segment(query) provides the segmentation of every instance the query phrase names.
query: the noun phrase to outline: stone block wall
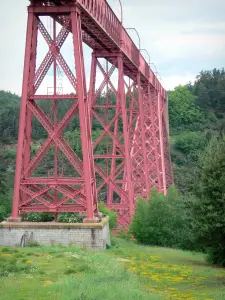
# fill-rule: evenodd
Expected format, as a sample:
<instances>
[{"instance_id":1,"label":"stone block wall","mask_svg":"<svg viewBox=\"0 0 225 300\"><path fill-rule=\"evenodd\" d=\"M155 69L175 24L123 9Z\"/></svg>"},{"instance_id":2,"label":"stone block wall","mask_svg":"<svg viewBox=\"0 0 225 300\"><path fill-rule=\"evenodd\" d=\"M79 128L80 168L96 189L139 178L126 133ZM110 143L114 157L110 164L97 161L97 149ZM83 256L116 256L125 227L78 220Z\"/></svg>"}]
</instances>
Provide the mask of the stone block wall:
<instances>
[{"instance_id":1,"label":"stone block wall","mask_svg":"<svg viewBox=\"0 0 225 300\"><path fill-rule=\"evenodd\" d=\"M110 244L110 238L109 229L108 218L103 218L100 223L54 223L44 223L22 222L15 223L5 222L0 223L0 246L25 246L33 243L37 243L40 245L51 245L55 244L68 245L73 245L90 248L97 249L105 249L107 244Z\"/></svg>"}]
</instances>

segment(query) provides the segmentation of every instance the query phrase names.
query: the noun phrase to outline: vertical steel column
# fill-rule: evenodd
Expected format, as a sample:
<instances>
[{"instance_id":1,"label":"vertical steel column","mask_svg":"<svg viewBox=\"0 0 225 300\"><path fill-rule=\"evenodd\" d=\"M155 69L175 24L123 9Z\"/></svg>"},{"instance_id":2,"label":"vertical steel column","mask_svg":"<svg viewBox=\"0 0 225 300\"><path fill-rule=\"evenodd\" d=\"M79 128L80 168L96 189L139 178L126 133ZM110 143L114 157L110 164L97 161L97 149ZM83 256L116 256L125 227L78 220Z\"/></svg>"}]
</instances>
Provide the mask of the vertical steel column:
<instances>
[{"instance_id":1,"label":"vertical steel column","mask_svg":"<svg viewBox=\"0 0 225 300\"><path fill-rule=\"evenodd\" d=\"M173 175L171 158L170 151L169 132L168 110L167 99L168 98L162 98L163 100L163 126L166 128L163 128L164 136L164 141L165 139L164 146L164 150L166 153L165 158L166 162L165 163L166 179L166 183L167 187L172 184L173 184Z\"/></svg>"},{"instance_id":2,"label":"vertical steel column","mask_svg":"<svg viewBox=\"0 0 225 300\"><path fill-rule=\"evenodd\" d=\"M162 183L160 173L159 161L159 157L157 149L156 131L155 124L153 108L153 103L154 99L151 95L151 88L149 83L148 85L148 96L150 109L151 121L152 130L153 140L154 153L156 165L157 174L158 182L158 190L161 191L162 187ZM157 108L157 105L156 106Z\"/></svg>"},{"instance_id":3,"label":"vertical steel column","mask_svg":"<svg viewBox=\"0 0 225 300\"><path fill-rule=\"evenodd\" d=\"M37 42L37 35L38 31L37 24L37 20L34 16L33 26L32 37L31 53L30 66L29 79L28 96L33 95L34 95L34 81L36 66L36 62ZM25 139L24 156L24 160L23 169L25 170L27 167L29 163L30 159L31 136L32 132L32 113L29 107L27 107L26 120L25 127L26 125L25 132Z\"/></svg>"},{"instance_id":4,"label":"vertical steel column","mask_svg":"<svg viewBox=\"0 0 225 300\"><path fill-rule=\"evenodd\" d=\"M87 120L89 131L88 129L89 135L89 143L91 151L90 152L90 159L92 175L92 178L94 178L94 180L92 184L94 192L94 202L93 202L95 205L96 206L95 213L98 213L98 204L96 188L95 173L94 160L92 144L92 134L91 136L92 128L92 116L93 118L91 111L92 106L95 96L96 73L97 67L97 59L94 52L92 54L92 61L90 79L90 83L88 97L88 120Z\"/></svg>"},{"instance_id":5,"label":"vertical steel column","mask_svg":"<svg viewBox=\"0 0 225 300\"><path fill-rule=\"evenodd\" d=\"M91 65L90 80L89 86L88 99L88 105L90 110L91 110L92 104L95 98L95 91L96 77L97 59L94 51L92 54L92 61ZM92 113L90 116L91 124L93 118Z\"/></svg>"},{"instance_id":6,"label":"vertical steel column","mask_svg":"<svg viewBox=\"0 0 225 300\"><path fill-rule=\"evenodd\" d=\"M163 98L164 100L164 116L166 117L164 117L166 124L168 135L169 137L169 123L168 108L168 97L167 94L165 98Z\"/></svg>"},{"instance_id":7,"label":"vertical steel column","mask_svg":"<svg viewBox=\"0 0 225 300\"><path fill-rule=\"evenodd\" d=\"M107 198L108 204L112 204L113 200L113 189L111 181L109 184L109 188L108 199ZM111 174L114 174L116 167L116 161L115 157L112 157L111 166ZM118 118L115 122L114 133L114 135L117 135L118 131ZM116 154L116 144L114 140L113 139L113 144L112 155L115 156ZM116 115L118 111L118 108L116 108ZM118 97L117 98L118 100Z\"/></svg>"},{"instance_id":8,"label":"vertical steel column","mask_svg":"<svg viewBox=\"0 0 225 300\"><path fill-rule=\"evenodd\" d=\"M25 51L24 72L23 77L22 94L20 108L19 130L18 137L18 144L16 162L15 180L14 187L14 194L12 212L12 218L19 218L19 213L18 208L19 210L20 190L20 186L22 171L22 166L24 154L24 144L25 130L26 118L27 106L28 96L29 76L32 48L32 38L35 30L33 30L34 16L33 12L31 12L28 7L28 20L27 24L26 47Z\"/></svg>"},{"instance_id":9,"label":"vertical steel column","mask_svg":"<svg viewBox=\"0 0 225 300\"><path fill-rule=\"evenodd\" d=\"M36 68L36 63L37 41L37 37L38 31L37 24L37 20L34 16L33 29L32 39L31 52L30 68L29 77L28 97L34 95L34 80ZM27 105L26 113L26 117L24 143L24 156L23 158L24 162L22 168L22 173L28 167L30 160L31 156L30 155L32 131L32 113L29 107ZM26 201L28 199L28 195L26 193L22 192L21 193L21 197L22 201ZM27 101L33 101L33 99L27 99ZM30 176L30 173L27 175Z\"/></svg>"},{"instance_id":10,"label":"vertical steel column","mask_svg":"<svg viewBox=\"0 0 225 300\"><path fill-rule=\"evenodd\" d=\"M71 12L72 27L72 31L74 48L74 53L76 69L77 83L77 89L79 108L79 116L81 136L82 147L83 157L83 168L85 184L87 205L87 218L94 218L94 202L96 202L97 197L96 193L95 184L96 183L92 184L92 180L95 181L95 178L93 178L94 170L92 170L92 165L91 158L93 161L92 146L90 140L91 133L87 131L91 131L90 124L90 114L88 106L86 87L84 66L83 57L82 39L81 30L81 24L80 13L77 8L72 8L75 10Z\"/></svg>"},{"instance_id":11,"label":"vertical steel column","mask_svg":"<svg viewBox=\"0 0 225 300\"><path fill-rule=\"evenodd\" d=\"M157 90L157 107L158 115L159 127L160 145L160 153L162 169L162 173L163 191L163 192L165 196L167 191L166 184L165 165L164 150L164 144L162 126L162 120L161 103L161 95Z\"/></svg>"},{"instance_id":12,"label":"vertical steel column","mask_svg":"<svg viewBox=\"0 0 225 300\"><path fill-rule=\"evenodd\" d=\"M56 53L54 53L53 69L54 75L54 91L53 110L54 114L53 118L54 130L56 129L57 125L57 68ZM57 180L58 174L58 159L57 155L58 151L58 147L56 143L54 143L54 179ZM56 46L56 22L57 21L53 20L53 38L54 46ZM57 190L55 190L54 193L54 202L57 203ZM55 218L57 218L57 213L55 213Z\"/></svg>"},{"instance_id":13,"label":"vertical steel column","mask_svg":"<svg viewBox=\"0 0 225 300\"><path fill-rule=\"evenodd\" d=\"M107 200L109 205L112 204L113 200L113 187L111 181L109 184L109 191L108 196L109 198ZM116 169L116 161L115 157L112 157L111 164L111 174L115 174L114 173ZM115 115L117 115L120 108L117 107L120 105L120 98L117 93L116 98L116 108ZM117 136L118 136L118 117L115 122L114 129L114 135ZM113 144L112 155L115 156L116 154L116 144L115 140L113 140Z\"/></svg>"},{"instance_id":14,"label":"vertical steel column","mask_svg":"<svg viewBox=\"0 0 225 300\"><path fill-rule=\"evenodd\" d=\"M118 54L118 81L119 79L118 85L118 89L120 102L122 111L123 127L124 142L125 154L125 159L127 176L128 190L128 196L130 215L133 216L134 212L134 193L132 179L131 159L130 158L130 142L128 134L128 127L126 107L126 103L124 85L124 78L123 61L122 54Z\"/></svg>"},{"instance_id":15,"label":"vertical steel column","mask_svg":"<svg viewBox=\"0 0 225 300\"><path fill-rule=\"evenodd\" d=\"M142 94L141 81L140 74L139 72L137 76L138 90L138 97L139 109L140 117L141 133L141 137L142 143L143 153L144 169L145 177L146 193L148 194L150 190L148 175L147 156L145 138L145 128L144 119L143 100Z\"/></svg>"},{"instance_id":16,"label":"vertical steel column","mask_svg":"<svg viewBox=\"0 0 225 300\"><path fill-rule=\"evenodd\" d=\"M90 120L88 127L90 128L89 130L91 134L92 128L92 122L93 116L91 112L92 106L95 99L95 91L96 77L97 63L97 59L94 51L92 54L91 72L90 75L88 98L88 108L89 122ZM94 169L94 159L92 147L92 140L90 144L91 149L91 153L92 155L90 156L91 162L91 166L92 174L93 178L95 178ZM97 191L96 193L95 191L94 200L93 198L95 204L96 204L96 212L97 214L98 210ZM93 185L93 189L96 191L96 182L94 182ZM92 137L89 138L92 139Z\"/></svg>"}]
</instances>

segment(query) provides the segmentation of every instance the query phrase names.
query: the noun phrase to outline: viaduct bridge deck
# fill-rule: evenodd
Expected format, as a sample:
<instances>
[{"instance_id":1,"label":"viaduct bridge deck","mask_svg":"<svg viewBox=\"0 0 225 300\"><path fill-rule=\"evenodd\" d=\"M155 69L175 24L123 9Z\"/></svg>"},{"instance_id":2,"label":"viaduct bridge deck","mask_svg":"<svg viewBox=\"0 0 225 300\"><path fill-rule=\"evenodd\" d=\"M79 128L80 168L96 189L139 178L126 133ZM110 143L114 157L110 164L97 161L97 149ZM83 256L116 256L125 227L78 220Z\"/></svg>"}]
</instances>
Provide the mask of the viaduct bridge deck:
<instances>
[{"instance_id":1,"label":"viaduct bridge deck","mask_svg":"<svg viewBox=\"0 0 225 300\"><path fill-rule=\"evenodd\" d=\"M67 10L68 14L71 12L71 6L79 7L81 11L81 21L83 32L83 41L97 53L99 57L101 56L110 60L110 54L121 52L123 55L125 68L124 69L125 74L130 78L135 79L133 74L140 72L141 74L141 81L144 86L148 83L160 93L165 100L166 96L166 92L156 76L149 66L123 26L109 5L105 0L71 0L39 1L31 1L32 5L34 5L33 10L39 13L39 15L49 15L50 10L54 14L56 14L59 22L60 16L59 18L60 12L64 17ZM48 9L50 5L52 9ZM110 61L114 64L114 60ZM35 9L36 4L38 7Z\"/></svg>"}]
</instances>

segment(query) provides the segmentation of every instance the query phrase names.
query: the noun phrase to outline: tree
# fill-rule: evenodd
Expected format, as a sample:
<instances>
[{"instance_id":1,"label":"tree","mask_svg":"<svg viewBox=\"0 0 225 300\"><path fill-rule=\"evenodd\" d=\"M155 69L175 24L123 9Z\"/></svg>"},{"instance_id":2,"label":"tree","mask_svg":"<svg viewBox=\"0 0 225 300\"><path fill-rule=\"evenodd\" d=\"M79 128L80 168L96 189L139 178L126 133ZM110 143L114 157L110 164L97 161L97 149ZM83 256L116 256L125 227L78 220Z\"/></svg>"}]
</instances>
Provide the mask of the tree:
<instances>
[{"instance_id":1,"label":"tree","mask_svg":"<svg viewBox=\"0 0 225 300\"><path fill-rule=\"evenodd\" d=\"M0 156L0 222L4 220L4 218L6 218L9 213L11 209L11 205L9 188L9 184L8 179L6 175L6 170L1 162L1 153Z\"/></svg>"},{"instance_id":2,"label":"tree","mask_svg":"<svg viewBox=\"0 0 225 300\"><path fill-rule=\"evenodd\" d=\"M188 87L189 86L177 86L174 91L170 91L168 92L169 100L169 116L170 126L173 132L174 131L180 131L188 127L193 127L194 129L195 124L199 124L200 123L203 116L201 110L195 104L196 97L191 93Z\"/></svg>"},{"instance_id":3,"label":"tree","mask_svg":"<svg viewBox=\"0 0 225 300\"><path fill-rule=\"evenodd\" d=\"M198 188L198 179L196 171L198 167L199 154L204 150L208 140L210 136L209 137L199 132L189 132L176 135L173 139L173 143L171 149L171 157L174 164L173 171L174 177L174 181L177 187L181 190L193 192Z\"/></svg>"},{"instance_id":4,"label":"tree","mask_svg":"<svg viewBox=\"0 0 225 300\"><path fill-rule=\"evenodd\" d=\"M198 232L198 241L204 246L208 253L211 262L225 266L225 189L225 138L218 138L214 137L209 144L202 156L200 163L200 184L199 195L200 199L197 203L195 208L196 224L196 228Z\"/></svg>"},{"instance_id":5,"label":"tree","mask_svg":"<svg viewBox=\"0 0 225 300\"><path fill-rule=\"evenodd\" d=\"M200 73L196 78L196 80L194 86L194 93L197 97L197 104L203 108L204 109L208 109L212 110L216 113L220 113L225 111L225 71L223 67L221 70L217 69L213 69L212 71L201 71Z\"/></svg>"},{"instance_id":6,"label":"tree","mask_svg":"<svg viewBox=\"0 0 225 300\"><path fill-rule=\"evenodd\" d=\"M198 86L197 93L198 97L196 103L201 107L204 109L208 109L206 108L210 107L210 98L209 96L207 87L202 83L200 82Z\"/></svg>"},{"instance_id":7,"label":"tree","mask_svg":"<svg viewBox=\"0 0 225 300\"><path fill-rule=\"evenodd\" d=\"M205 148L206 144L206 140L207 141L205 136L196 132L189 132L181 135L176 138L175 145L176 150L178 150L183 153L186 157L187 159L191 159L193 162L194 164L198 159L198 155L200 150L201 151Z\"/></svg>"},{"instance_id":8,"label":"tree","mask_svg":"<svg viewBox=\"0 0 225 300\"><path fill-rule=\"evenodd\" d=\"M166 247L172 247L186 249L192 249L194 244L194 236L191 224L191 220L192 218L189 207L190 199L189 197L185 198L173 187L170 187L166 196L154 190L152 190L149 201L141 198L137 200L135 213L130 226L130 231L138 242L148 245L154 245Z\"/></svg>"},{"instance_id":9,"label":"tree","mask_svg":"<svg viewBox=\"0 0 225 300\"><path fill-rule=\"evenodd\" d=\"M0 101L1 105L0 110L0 141L4 143L10 143L16 139L17 137L18 128L19 112L19 104L20 98L16 95L9 92L1 91L0 92Z\"/></svg>"}]
</instances>

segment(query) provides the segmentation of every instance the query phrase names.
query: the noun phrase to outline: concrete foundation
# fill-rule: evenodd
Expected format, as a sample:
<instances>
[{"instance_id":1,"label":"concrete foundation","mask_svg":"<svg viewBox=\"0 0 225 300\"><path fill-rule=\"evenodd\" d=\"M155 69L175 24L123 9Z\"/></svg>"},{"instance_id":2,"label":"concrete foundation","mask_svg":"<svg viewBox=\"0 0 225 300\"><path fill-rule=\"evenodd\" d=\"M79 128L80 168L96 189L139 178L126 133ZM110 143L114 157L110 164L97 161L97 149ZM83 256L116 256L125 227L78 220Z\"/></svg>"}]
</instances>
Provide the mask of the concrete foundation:
<instances>
[{"instance_id":1,"label":"concrete foundation","mask_svg":"<svg viewBox=\"0 0 225 300\"><path fill-rule=\"evenodd\" d=\"M29 246L29 244L50 245L56 244L67 245L75 245L83 247L98 249L105 249L107 244L110 245L110 237L108 219L107 217L102 219L102 221L98 223L60 223L54 222L48 223L36 222L4 222L0 223L0 246Z\"/></svg>"}]
</instances>

